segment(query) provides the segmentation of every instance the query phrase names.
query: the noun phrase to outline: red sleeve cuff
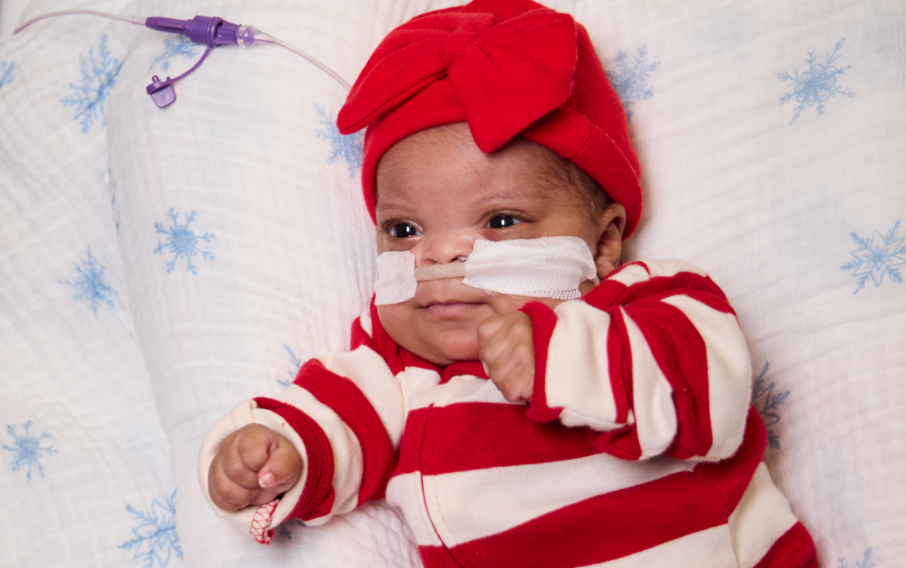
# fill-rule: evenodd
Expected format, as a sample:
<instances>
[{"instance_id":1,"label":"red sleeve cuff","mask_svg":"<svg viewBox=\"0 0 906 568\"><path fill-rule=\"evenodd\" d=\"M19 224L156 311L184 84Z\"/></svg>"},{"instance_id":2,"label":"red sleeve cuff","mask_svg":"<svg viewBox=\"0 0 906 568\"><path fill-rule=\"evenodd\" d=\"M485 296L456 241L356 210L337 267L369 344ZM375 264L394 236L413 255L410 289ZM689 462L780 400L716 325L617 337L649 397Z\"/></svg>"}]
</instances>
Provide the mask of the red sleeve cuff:
<instances>
[{"instance_id":1,"label":"red sleeve cuff","mask_svg":"<svg viewBox=\"0 0 906 568\"><path fill-rule=\"evenodd\" d=\"M522 307L521 311L530 317L532 323L535 366L535 374L533 387L532 400L526 412L527 417L531 420L538 422L548 422L558 419L562 409L548 407L546 399L546 376L549 344L558 318L553 310L541 302L529 302Z\"/></svg>"}]
</instances>

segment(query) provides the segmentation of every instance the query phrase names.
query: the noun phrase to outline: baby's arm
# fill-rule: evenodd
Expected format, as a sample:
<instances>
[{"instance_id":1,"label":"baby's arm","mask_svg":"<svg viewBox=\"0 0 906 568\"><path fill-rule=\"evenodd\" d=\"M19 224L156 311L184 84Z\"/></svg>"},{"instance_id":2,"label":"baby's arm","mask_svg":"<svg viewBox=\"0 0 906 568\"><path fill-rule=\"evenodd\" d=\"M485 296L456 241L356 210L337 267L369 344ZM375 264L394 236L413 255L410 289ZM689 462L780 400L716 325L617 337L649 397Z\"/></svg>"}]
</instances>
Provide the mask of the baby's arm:
<instances>
[{"instance_id":1,"label":"baby's arm","mask_svg":"<svg viewBox=\"0 0 906 568\"><path fill-rule=\"evenodd\" d=\"M293 486L299 480L303 465L301 456L289 440L275 431L258 424L248 424L225 438L213 459L208 474L208 488L211 501L223 511L234 512L250 505L263 505L273 500Z\"/></svg>"},{"instance_id":2,"label":"baby's arm","mask_svg":"<svg viewBox=\"0 0 906 568\"><path fill-rule=\"evenodd\" d=\"M579 301L565 302L553 309L533 301L521 310L531 317L534 340L535 375L528 417L538 421L558 420L565 425L588 427L591 441L598 450L626 459L643 459L661 455L696 461L719 461L735 454L745 433L751 393L751 367L746 344L733 310L722 292L705 274L685 263L667 262L627 264Z\"/></svg>"},{"instance_id":3,"label":"baby's arm","mask_svg":"<svg viewBox=\"0 0 906 568\"><path fill-rule=\"evenodd\" d=\"M402 395L399 383L369 336L370 328L357 324L359 331L354 339L352 352L334 353L307 362L300 370L294 382L279 399L257 398L242 402L212 426L202 444L198 466L199 482L217 514L252 534L259 542L267 543L275 526L289 519L299 519L311 526L323 524L335 515L346 513L370 499L381 498L394 467L404 420ZM274 476L272 487L268 473Z\"/></svg>"}]
</instances>

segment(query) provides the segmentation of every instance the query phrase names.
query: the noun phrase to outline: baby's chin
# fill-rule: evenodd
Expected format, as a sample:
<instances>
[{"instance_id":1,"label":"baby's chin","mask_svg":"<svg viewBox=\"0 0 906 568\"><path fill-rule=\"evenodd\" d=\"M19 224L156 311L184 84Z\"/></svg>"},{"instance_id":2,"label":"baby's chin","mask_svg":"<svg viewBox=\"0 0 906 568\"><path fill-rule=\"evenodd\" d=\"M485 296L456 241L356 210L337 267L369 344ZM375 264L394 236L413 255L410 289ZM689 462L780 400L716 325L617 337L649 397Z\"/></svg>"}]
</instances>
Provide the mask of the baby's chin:
<instances>
[{"instance_id":1,"label":"baby's chin","mask_svg":"<svg viewBox=\"0 0 906 568\"><path fill-rule=\"evenodd\" d=\"M477 330L460 330L445 330L431 337L421 337L410 346L400 343L402 347L423 359L437 365L444 367L459 361L473 361L478 360Z\"/></svg>"}]
</instances>

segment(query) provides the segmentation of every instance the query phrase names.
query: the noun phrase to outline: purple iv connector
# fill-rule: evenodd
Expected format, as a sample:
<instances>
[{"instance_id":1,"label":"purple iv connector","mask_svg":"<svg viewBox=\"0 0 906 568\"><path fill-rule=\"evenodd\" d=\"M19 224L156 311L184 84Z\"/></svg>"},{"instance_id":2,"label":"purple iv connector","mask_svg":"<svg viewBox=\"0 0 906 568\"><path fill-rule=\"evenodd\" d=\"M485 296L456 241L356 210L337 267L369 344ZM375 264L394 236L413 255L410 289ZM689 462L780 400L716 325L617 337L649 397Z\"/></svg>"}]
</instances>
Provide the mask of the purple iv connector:
<instances>
[{"instance_id":1,"label":"purple iv connector","mask_svg":"<svg viewBox=\"0 0 906 568\"><path fill-rule=\"evenodd\" d=\"M244 47L252 46L256 41L270 43L273 38L260 32L251 26L234 24L217 17L196 16L190 20L183 20L161 17L148 17L143 24L152 30L186 35L193 43L206 44L207 48L201 58L186 72L173 79L168 77L162 82L157 75L152 77L152 83L146 87L146 91L158 107L163 108L173 103L177 98L172 84L187 76L200 66L213 48L221 45L234 44Z\"/></svg>"}]
</instances>

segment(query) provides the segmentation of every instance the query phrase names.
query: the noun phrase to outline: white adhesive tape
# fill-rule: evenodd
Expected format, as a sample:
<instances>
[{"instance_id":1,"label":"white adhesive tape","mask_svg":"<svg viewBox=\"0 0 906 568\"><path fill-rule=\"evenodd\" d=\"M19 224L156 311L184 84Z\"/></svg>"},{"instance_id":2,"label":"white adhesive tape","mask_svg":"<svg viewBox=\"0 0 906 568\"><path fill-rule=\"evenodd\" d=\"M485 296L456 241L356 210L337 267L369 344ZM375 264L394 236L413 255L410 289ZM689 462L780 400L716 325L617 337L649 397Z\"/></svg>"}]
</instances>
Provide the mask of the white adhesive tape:
<instances>
[{"instance_id":1,"label":"white adhesive tape","mask_svg":"<svg viewBox=\"0 0 906 568\"><path fill-rule=\"evenodd\" d=\"M567 300L581 297L578 287L582 282L595 278L596 272L594 259L585 241L575 237L544 237L536 239L518 239L499 241L478 240L474 244L472 252L465 261L415 269L415 257L407 251L383 253L377 257L376 305L400 303L414 297L419 281L441 278L463 277L463 284L498 294Z\"/></svg>"}]
</instances>

